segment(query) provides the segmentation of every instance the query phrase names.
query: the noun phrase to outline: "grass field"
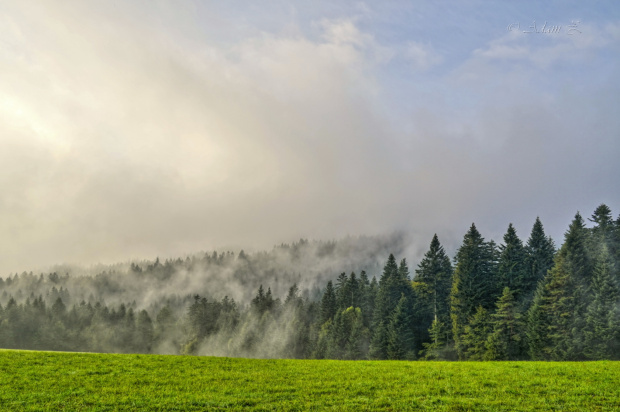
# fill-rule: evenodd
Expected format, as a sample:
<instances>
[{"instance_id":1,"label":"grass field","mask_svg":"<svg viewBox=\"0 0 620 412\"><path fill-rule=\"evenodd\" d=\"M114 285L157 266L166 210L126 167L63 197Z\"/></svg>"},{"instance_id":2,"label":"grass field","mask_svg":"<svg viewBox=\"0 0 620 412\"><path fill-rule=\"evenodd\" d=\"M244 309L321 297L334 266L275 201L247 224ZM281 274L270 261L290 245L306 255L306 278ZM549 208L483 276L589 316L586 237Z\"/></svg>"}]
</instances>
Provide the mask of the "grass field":
<instances>
[{"instance_id":1,"label":"grass field","mask_svg":"<svg viewBox=\"0 0 620 412\"><path fill-rule=\"evenodd\" d=\"M174 410L178 411L220 409L291 410L447 410L451 411L542 410L582 411L589 410L620 410L620 362L556 363L521 362L405 362L265 360L148 355L123 355L14 351L0 350L0 410Z\"/></svg>"}]
</instances>

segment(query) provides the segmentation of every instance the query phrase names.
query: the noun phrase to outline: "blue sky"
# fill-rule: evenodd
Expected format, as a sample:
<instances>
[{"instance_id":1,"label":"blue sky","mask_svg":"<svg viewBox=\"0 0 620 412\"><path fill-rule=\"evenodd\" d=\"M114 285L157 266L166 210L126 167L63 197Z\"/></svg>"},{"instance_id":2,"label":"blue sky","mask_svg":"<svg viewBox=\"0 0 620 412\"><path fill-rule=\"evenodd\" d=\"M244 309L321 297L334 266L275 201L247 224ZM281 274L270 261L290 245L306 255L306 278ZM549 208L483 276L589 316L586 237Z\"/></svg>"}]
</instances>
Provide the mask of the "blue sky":
<instances>
[{"instance_id":1,"label":"blue sky","mask_svg":"<svg viewBox=\"0 0 620 412\"><path fill-rule=\"evenodd\" d=\"M72 1L55 4L26 1L0 3L0 158L5 172L0 178L0 274L65 262L93 263L187 253L219 247L262 248L300 238L322 239L405 230L412 236L411 261L424 251L434 232L453 251L473 221L486 237L499 241L510 221L525 240L537 215L558 244L576 210L588 217L599 203L608 203L616 217L620 211L619 177L620 131L619 105L620 7L614 2L378 2L228 2ZM553 27L552 32L524 33L535 28Z\"/></svg>"}]
</instances>

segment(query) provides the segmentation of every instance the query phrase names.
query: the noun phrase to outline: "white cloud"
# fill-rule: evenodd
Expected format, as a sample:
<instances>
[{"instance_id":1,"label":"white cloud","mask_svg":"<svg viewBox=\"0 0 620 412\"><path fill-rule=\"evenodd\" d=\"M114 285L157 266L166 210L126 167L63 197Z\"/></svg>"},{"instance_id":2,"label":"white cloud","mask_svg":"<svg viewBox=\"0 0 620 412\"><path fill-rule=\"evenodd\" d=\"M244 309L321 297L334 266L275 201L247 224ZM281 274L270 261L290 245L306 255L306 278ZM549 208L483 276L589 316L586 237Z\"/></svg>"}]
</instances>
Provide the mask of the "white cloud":
<instances>
[{"instance_id":1,"label":"white cloud","mask_svg":"<svg viewBox=\"0 0 620 412\"><path fill-rule=\"evenodd\" d=\"M617 153L615 111L599 109L618 103L612 92L603 96L594 88L584 99L539 87L537 82L553 81L555 62L582 61L614 45L614 26L607 26L605 34L533 44L526 35L491 40L454 69L428 42L403 40L388 44L366 24L372 17L316 19L321 36L305 35L302 24L287 22L285 30L264 30L232 15L225 16L175 7L164 12L157 5L146 14L139 4L116 6L108 2L55 4L19 2L1 5L6 25L0 24L0 66L0 161L3 165L0 230L0 274L44 263L125 259L131 256L173 255L228 244L266 246L300 236L322 238L407 228L425 233L457 229L482 216L502 225L512 212L492 208L496 203L533 218L542 211L528 212L540 205L554 206L546 191L576 176L569 163L586 154L587 160ZM608 125L592 138L598 143L586 151L579 137L598 124ZM554 148L564 142L564 152L557 172L546 163ZM243 27L224 40L217 36L235 22ZM598 107L596 121L579 111L587 107ZM404 55L415 69L399 74ZM577 190L555 197L574 200ZM542 172L541 184L526 186ZM582 181L599 175L595 167ZM511 194L502 183L521 189ZM441 73L427 74L441 63Z\"/></svg>"},{"instance_id":2,"label":"white cloud","mask_svg":"<svg viewBox=\"0 0 620 412\"><path fill-rule=\"evenodd\" d=\"M430 46L415 42L409 42L404 53L405 57L412 62L415 69L423 71L427 70L435 65L440 64L443 60L440 55L435 52Z\"/></svg>"}]
</instances>

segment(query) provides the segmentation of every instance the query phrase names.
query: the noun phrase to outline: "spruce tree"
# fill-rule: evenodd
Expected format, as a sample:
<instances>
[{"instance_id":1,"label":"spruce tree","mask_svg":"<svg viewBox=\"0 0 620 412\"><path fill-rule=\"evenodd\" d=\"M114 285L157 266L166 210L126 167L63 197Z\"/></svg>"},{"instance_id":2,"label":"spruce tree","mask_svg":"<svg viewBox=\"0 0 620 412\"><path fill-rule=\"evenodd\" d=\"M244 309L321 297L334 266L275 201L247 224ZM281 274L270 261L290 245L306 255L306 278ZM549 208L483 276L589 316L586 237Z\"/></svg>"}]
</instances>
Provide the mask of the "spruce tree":
<instances>
[{"instance_id":1,"label":"spruce tree","mask_svg":"<svg viewBox=\"0 0 620 412\"><path fill-rule=\"evenodd\" d=\"M420 355L426 360L448 359L452 359L450 351L446 349L450 334L450 330L449 326L441 322L437 319L434 319L428 332L429 332L430 341L422 343L423 349L420 351Z\"/></svg>"},{"instance_id":2,"label":"spruce tree","mask_svg":"<svg viewBox=\"0 0 620 412\"><path fill-rule=\"evenodd\" d=\"M488 311L481 306L478 306L475 313L470 319L464 330L461 340L461 347L463 352L462 357L463 359L474 360L484 360L487 349L486 347L488 338L492 330L491 319Z\"/></svg>"},{"instance_id":3,"label":"spruce tree","mask_svg":"<svg viewBox=\"0 0 620 412\"><path fill-rule=\"evenodd\" d=\"M578 212L570 225L568 230L565 235L565 240L562 249L565 255L567 263L570 267L571 276L578 286L584 289L583 293L587 293L592 280L593 268L591 256L588 252L589 233L581 216Z\"/></svg>"},{"instance_id":4,"label":"spruce tree","mask_svg":"<svg viewBox=\"0 0 620 412\"><path fill-rule=\"evenodd\" d=\"M412 321L411 306L404 294L402 294L396 307L390 317L389 324L387 329L388 337L387 353L388 359L399 360L409 359L411 360L415 358L414 347L414 337L412 331Z\"/></svg>"},{"instance_id":5,"label":"spruce tree","mask_svg":"<svg viewBox=\"0 0 620 412\"><path fill-rule=\"evenodd\" d=\"M490 360L513 360L521 358L523 353L522 347L523 335L521 317L517 310L513 292L507 287L505 287L502 295L497 303L497 310L492 316L493 330L489 337L486 345L487 351L485 355L485 359Z\"/></svg>"},{"instance_id":6,"label":"spruce tree","mask_svg":"<svg viewBox=\"0 0 620 412\"><path fill-rule=\"evenodd\" d=\"M565 235L565 241L560 252L564 254L565 258L565 266L573 286L573 306L574 313L572 318L573 338L570 357L573 359L583 359L584 341L583 333L585 325L585 314L589 304L592 300L592 293L591 288L593 272L593 260L588 245L590 242L590 233L585 227L584 221L578 212L570 225L569 229Z\"/></svg>"},{"instance_id":7,"label":"spruce tree","mask_svg":"<svg viewBox=\"0 0 620 412\"><path fill-rule=\"evenodd\" d=\"M419 319L417 323L421 323L420 328L429 329L434 320L447 326L450 322L450 291L452 284L452 266L449 259L435 234L431 241L429 249L425 254L416 271L415 283L424 283L425 287L424 298L418 300L422 300L421 305L427 306L426 311L431 314L431 317L426 319Z\"/></svg>"},{"instance_id":8,"label":"spruce tree","mask_svg":"<svg viewBox=\"0 0 620 412\"><path fill-rule=\"evenodd\" d=\"M620 331L617 309L620 305L620 288L613 274L614 263L606 245L603 245L596 263L592 285L593 299L587 308L584 335L585 339L584 352L589 359L618 359L620 355L617 351L617 338Z\"/></svg>"},{"instance_id":9,"label":"spruce tree","mask_svg":"<svg viewBox=\"0 0 620 412\"><path fill-rule=\"evenodd\" d=\"M334 290L332 281L330 280L327 285L326 289L321 301L320 312L320 323L321 325L330 320L334 317L337 311L337 306L336 295Z\"/></svg>"},{"instance_id":10,"label":"spruce tree","mask_svg":"<svg viewBox=\"0 0 620 412\"><path fill-rule=\"evenodd\" d=\"M604 204L600 204L597 208L589 220L595 224L591 230L590 245L591 255L596 259L601 253L603 247L607 247L610 258L613 265L612 276L617 278L620 282L620 225L613 220L610 208Z\"/></svg>"},{"instance_id":11,"label":"spruce tree","mask_svg":"<svg viewBox=\"0 0 620 412\"><path fill-rule=\"evenodd\" d=\"M388 359L387 349L388 345L388 326L392 315L402 295L406 297L409 305L412 305L413 299L413 290L408 278L409 274L407 265L404 259L398 267L394 255L390 254L379 283L379 287L374 310L373 335L370 350L370 355L372 359Z\"/></svg>"},{"instance_id":12,"label":"spruce tree","mask_svg":"<svg viewBox=\"0 0 620 412\"><path fill-rule=\"evenodd\" d=\"M592 231L592 248L595 256L599 254L604 244L609 249L609 253L613 258L616 244L616 237L615 222L613 221L611 209L606 204L600 204L595 210L592 216L589 220L595 224L591 231Z\"/></svg>"},{"instance_id":13,"label":"spruce tree","mask_svg":"<svg viewBox=\"0 0 620 412\"><path fill-rule=\"evenodd\" d=\"M365 271L362 271L360 275L359 285L360 297L361 301L360 304L360 308L362 311L363 320L365 328L369 328L371 327L374 305L374 292L371 288L371 283Z\"/></svg>"},{"instance_id":14,"label":"spruce tree","mask_svg":"<svg viewBox=\"0 0 620 412\"><path fill-rule=\"evenodd\" d=\"M551 345L549 335L550 318L551 314L546 310L546 303L548 299L547 287L546 286L550 279L550 275L546 275L544 279L540 281L537 288L531 305L527 312L526 327L526 336L527 340L528 354L531 360L549 360L549 355L548 351Z\"/></svg>"},{"instance_id":15,"label":"spruce tree","mask_svg":"<svg viewBox=\"0 0 620 412\"><path fill-rule=\"evenodd\" d=\"M510 288L513 292L516 299L519 299L524 290L528 288L528 277L526 267L526 256L525 249L512 224L509 224L507 231L503 238L504 244L500 246L500 255L498 267L498 278L501 286Z\"/></svg>"},{"instance_id":16,"label":"spruce tree","mask_svg":"<svg viewBox=\"0 0 620 412\"><path fill-rule=\"evenodd\" d=\"M521 292L523 307L528 307L539 284L545 277L554 264L555 246L553 240L545 234L543 226L539 218L537 217L528 240L525 248L526 256L526 277L521 287Z\"/></svg>"},{"instance_id":17,"label":"spruce tree","mask_svg":"<svg viewBox=\"0 0 620 412\"><path fill-rule=\"evenodd\" d=\"M574 328L575 320L575 283L570 273L565 253L561 250L555 260L555 266L550 270L549 280L546 286L546 300L542 307L549 322L548 332L549 346L544 351L549 354L551 360L575 360L578 356L578 349L575 344L575 332Z\"/></svg>"},{"instance_id":18,"label":"spruce tree","mask_svg":"<svg viewBox=\"0 0 620 412\"><path fill-rule=\"evenodd\" d=\"M343 271L338 277L336 281L335 289L337 305L339 311L340 311L345 309L349 307L345 304L347 303L346 288L348 282L348 278Z\"/></svg>"},{"instance_id":19,"label":"spruce tree","mask_svg":"<svg viewBox=\"0 0 620 412\"><path fill-rule=\"evenodd\" d=\"M473 223L471 227L464 237L463 243L456 254L456 263L451 292L451 314L453 337L459 358L464 358L463 337L465 333L465 329L471 319L477 312L478 305L490 311L498 297L497 264L494 243L484 241Z\"/></svg>"}]
</instances>

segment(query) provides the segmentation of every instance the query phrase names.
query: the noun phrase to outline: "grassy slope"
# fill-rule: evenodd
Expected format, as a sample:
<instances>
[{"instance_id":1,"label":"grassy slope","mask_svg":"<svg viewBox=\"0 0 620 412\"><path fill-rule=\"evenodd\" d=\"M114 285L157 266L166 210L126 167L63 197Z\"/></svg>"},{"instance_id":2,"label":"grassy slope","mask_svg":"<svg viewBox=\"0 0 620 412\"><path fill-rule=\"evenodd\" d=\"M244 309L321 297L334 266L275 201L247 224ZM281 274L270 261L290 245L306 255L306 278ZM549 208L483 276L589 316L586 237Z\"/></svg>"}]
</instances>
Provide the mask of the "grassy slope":
<instances>
[{"instance_id":1,"label":"grassy slope","mask_svg":"<svg viewBox=\"0 0 620 412\"><path fill-rule=\"evenodd\" d=\"M198 410L228 408L236 409L299 410L328 408L358 410L370 409L489 410L620 410L620 362L558 363L517 362L495 363L395 362L263 360L147 355L117 355L14 351L0 351L0 410Z\"/></svg>"}]
</instances>

